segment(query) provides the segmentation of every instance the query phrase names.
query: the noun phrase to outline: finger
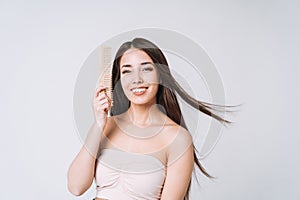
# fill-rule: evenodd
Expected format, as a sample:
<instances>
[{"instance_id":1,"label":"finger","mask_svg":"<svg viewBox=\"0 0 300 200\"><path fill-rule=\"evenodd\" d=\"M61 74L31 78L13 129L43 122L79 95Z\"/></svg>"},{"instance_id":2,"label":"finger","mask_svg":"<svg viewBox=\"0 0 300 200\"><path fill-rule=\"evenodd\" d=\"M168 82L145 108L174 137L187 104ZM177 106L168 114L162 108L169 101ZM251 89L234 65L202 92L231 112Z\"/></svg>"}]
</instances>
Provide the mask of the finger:
<instances>
[{"instance_id":1,"label":"finger","mask_svg":"<svg viewBox=\"0 0 300 200\"><path fill-rule=\"evenodd\" d=\"M101 106L102 107L99 107L95 108L97 112L100 112L105 113L106 112L106 108L105 108Z\"/></svg>"},{"instance_id":2,"label":"finger","mask_svg":"<svg viewBox=\"0 0 300 200\"><path fill-rule=\"evenodd\" d=\"M95 91L95 96L93 97L97 97L99 93L101 93L103 91L107 92L106 91L106 87L105 87L102 85L98 87Z\"/></svg>"},{"instance_id":3,"label":"finger","mask_svg":"<svg viewBox=\"0 0 300 200\"><path fill-rule=\"evenodd\" d=\"M94 100L99 101L101 101L105 99L109 102L110 106L112 103L112 101L110 97L105 93L100 93L96 99Z\"/></svg>"},{"instance_id":4,"label":"finger","mask_svg":"<svg viewBox=\"0 0 300 200\"><path fill-rule=\"evenodd\" d=\"M94 103L94 107L97 111L99 108L102 109L109 108L110 107L110 103L108 101L104 100L103 101Z\"/></svg>"},{"instance_id":5,"label":"finger","mask_svg":"<svg viewBox=\"0 0 300 200\"><path fill-rule=\"evenodd\" d=\"M108 98L107 100L106 98L99 101L99 103L100 105L109 104Z\"/></svg>"},{"instance_id":6,"label":"finger","mask_svg":"<svg viewBox=\"0 0 300 200\"><path fill-rule=\"evenodd\" d=\"M111 105L112 103L112 99L108 96L106 92L105 91L105 95L108 100Z\"/></svg>"},{"instance_id":7,"label":"finger","mask_svg":"<svg viewBox=\"0 0 300 200\"><path fill-rule=\"evenodd\" d=\"M105 94L106 93L101 93L103 92L99 93L99 94L95 99L98 101L102 100L107 98Z\"/></svg>"},{"instance_id":8,"label":"finger","mask_svg":"<svg viewBox=\"0 0 300 200\"><path fill-rule=\"evenodd\" d=\"M107 101L108 99L109 109L111 109L109 108L113 106L113 101L107 94L106 96Z\"/></svg>"},{"instance_id":9,"label":"finger","mask_svg":"<svg viewBox=\"0 0 300 200\"><path fill-rule=\"evenodd\" d=\"M98 112L107 113L107 112L109 108L108 103L106 103L106 104L95 107L95 110Z\"/></svg>"}]
</instances>

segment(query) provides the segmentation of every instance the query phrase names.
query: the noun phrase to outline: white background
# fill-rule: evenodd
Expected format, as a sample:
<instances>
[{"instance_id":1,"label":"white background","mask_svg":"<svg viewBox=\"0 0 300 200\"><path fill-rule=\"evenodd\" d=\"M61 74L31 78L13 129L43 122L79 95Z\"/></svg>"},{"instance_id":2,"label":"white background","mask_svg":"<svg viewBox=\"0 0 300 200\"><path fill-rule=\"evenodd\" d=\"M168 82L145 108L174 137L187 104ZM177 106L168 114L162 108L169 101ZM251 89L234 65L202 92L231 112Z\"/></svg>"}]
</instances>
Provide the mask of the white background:
<instances>
[{"instance_id":1,"label":"white background","mask_svg":"<svg viewBox=\"0 0 300 200\"><path fill-rule=\"evenodd\" d=\"M0 199L41 199L45 200L62 199L91 199L95 193L94 187L81 197L74 197L67 190L66 174L69 165L80 148L81 144L74 127L72 101L75 82L82 64L92 51L101 43L117 34L139 28L152 27L173 30L185 35L203 47L214 62L222 77L228 104L244 103L241 110L234 118L235 125L223 131L222 136L215 149L203 162L209 172L218 178L214 181L210 181L200 175L200 187L193 188L192 199L215 200L238 200L269 199L276 200L287 199L292 200L300 198L299 183L298 179L300 175L299 136L298 118L300 97L297 87L300 73L299 62L300 29L299 22L300 1L255 1L236 0L226 1L187 1L183 4L176 1L12 1L0 1L0 69L0 120L1 124L0 157Z\"/></svg>"}]
</instances>

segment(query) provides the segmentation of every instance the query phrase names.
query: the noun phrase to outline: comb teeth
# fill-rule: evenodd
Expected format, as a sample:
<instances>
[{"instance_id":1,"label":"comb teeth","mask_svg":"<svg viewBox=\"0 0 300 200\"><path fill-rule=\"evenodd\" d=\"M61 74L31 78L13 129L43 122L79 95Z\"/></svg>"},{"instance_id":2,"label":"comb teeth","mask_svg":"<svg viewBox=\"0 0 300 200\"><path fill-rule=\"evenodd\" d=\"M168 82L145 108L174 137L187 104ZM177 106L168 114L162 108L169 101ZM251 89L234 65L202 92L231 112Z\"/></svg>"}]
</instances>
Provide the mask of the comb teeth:
<instances>
[{"instance_id":1,"label":"comb teeth","mask_svg":"<svg viewBox=\"0 0 300 200\"><path fill-rule=\"evenodd\" d=\"M103 79L102 77L103 81L103 85L104 85L106 89L106 93L111 100L112 98L112 89L111 85L112 77L111 73L108 69L104 74Z\"/></svg>"},{"instance_id":2,"label":"comb teeth","mask_svg":"<svg viewBox=\"0 0 300 200\"><path fill-rule=\"evenodd\" d=\"M100 85L103 85L106 89L106 93L108 97L112 100L113 100L112 93L112 76L111 57L112 59L111 52L111 47L105 46L100 46L99 51L99 64L101 76L100 79ZM108 112L108 116L111 116L110 111Z\"/></svg>"}]
</instances>

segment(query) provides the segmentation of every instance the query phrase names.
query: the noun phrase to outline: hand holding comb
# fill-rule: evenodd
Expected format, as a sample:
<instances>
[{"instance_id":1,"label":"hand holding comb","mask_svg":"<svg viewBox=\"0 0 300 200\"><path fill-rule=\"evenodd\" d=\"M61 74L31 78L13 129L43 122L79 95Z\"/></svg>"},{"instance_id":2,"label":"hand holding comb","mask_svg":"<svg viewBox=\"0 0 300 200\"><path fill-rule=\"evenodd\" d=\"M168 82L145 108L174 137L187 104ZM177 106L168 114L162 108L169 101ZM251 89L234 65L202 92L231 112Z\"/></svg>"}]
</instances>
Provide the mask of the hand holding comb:
<instances>
[{"instance_id":1,"label":"hand holding comb","mask_svg":"<svg viewBox=\"0 0 300 200\"><path fill-rule=\"evenodd\" d=\"M100 85L105 87L105 91L103 90L99 93L104 92L105 92L110 101L111 105L113 103L112 90L112 64L111 47L105 46L100 46L99 49L99 67L101 75L100 80ZM107 110L109 118L111 115L110 110Z\"/></svg>"}]
</instances>

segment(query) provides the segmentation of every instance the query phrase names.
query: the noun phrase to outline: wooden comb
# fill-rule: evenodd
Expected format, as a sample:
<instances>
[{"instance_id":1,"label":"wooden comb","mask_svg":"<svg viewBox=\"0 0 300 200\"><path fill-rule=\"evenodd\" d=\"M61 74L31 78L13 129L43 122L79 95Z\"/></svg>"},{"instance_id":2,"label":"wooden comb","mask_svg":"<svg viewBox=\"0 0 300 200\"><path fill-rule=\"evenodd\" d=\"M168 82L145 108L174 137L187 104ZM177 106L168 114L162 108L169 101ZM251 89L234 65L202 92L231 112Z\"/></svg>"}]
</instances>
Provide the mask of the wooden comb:
<instances>
[{"instance_id":1,"label":"wooden comb","mask_svg":"<svg viewBox=\"0 0 300 200\"><path fill-rule=\"evenodd\" d=\"M111 47L107 46L100 46L99 49L99 67L101 75L100 80L100 85L103 85L106 89L106 94L113 102L112 91L112 51ZM108 116L111 116L111 114L109 110L108 112Z\"/></svg>"}]
</instances>

